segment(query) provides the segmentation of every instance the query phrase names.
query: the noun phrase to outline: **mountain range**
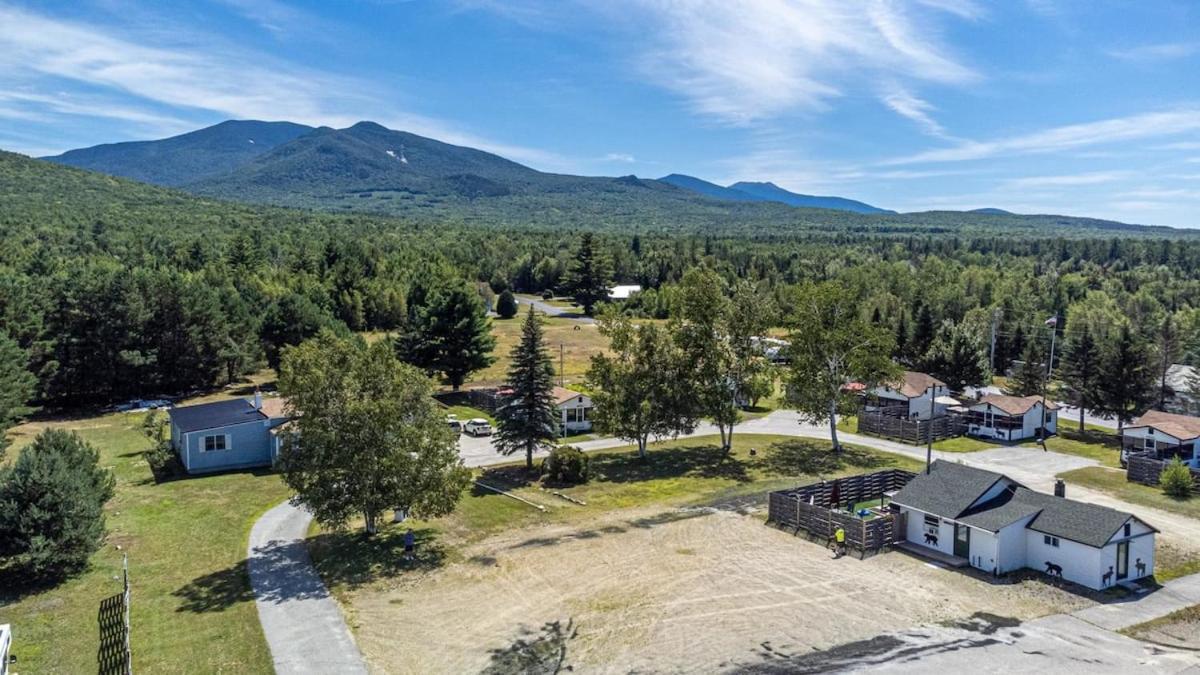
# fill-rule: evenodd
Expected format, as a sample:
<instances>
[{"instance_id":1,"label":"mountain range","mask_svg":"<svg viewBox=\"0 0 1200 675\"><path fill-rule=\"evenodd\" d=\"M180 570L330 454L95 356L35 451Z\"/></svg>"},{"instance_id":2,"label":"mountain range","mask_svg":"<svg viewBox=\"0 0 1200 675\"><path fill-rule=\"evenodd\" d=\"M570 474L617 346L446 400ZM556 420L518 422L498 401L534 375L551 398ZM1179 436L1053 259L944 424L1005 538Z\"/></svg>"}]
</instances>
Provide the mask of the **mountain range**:
<instances>
[{"instance_id":1,"label":"mountain range","mask_svg":"<svg viewBox=\"0 0 1200 675\"><path fill-rule=\"evenodd\" d=\"M634 176L592 177L542 172L485 151L447 143L365 121L343 129L278 122L230 121L163 140L106 144L67 152L44 160L226 200L341 212L364 212L446 222L479 223L497 226L630 226L649 229L686 229L733 222L748 232L840 228L870 231L964 230L970 228L1036 230L1078 229L1135 230L1143 226L1068 216L1021 216L996 209L901 214L844 197L807 195L791 192L769 182L739 182L725 187L687 175L671 174L656 180Z\"/></svg>"}]
</instances>

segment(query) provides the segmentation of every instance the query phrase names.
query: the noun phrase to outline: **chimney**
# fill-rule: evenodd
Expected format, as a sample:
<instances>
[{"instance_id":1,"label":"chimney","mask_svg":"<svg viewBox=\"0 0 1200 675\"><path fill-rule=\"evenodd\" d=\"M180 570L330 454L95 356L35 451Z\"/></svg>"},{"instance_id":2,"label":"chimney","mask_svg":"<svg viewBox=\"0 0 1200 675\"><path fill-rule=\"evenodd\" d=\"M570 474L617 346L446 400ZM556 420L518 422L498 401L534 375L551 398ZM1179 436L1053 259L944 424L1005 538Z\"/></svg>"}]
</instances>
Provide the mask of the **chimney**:
<instances>
[{"instance_id":1,"label":"chimney","mask_svg":"<svg viewBox=\"0 0 1200 675\"><path fill-rule=\"evenodd\" d=\"M1054 494L1056 497L1065 498L1065 492L1066 488L1065 483L1062 479L1058 479L1055 483L1054 490Z\"/></svg>"},{"instance_id":2,"label":"chimney","mask_svg":"<svg viewBox=\"0 0 1200 675\"><path fill-rule=\"evenodd\" d=\"M261 410L262 406L262 396L260 390L256 389L254 395L253 403L253 407L257 410Z\"/></svg>"}]
</instances>

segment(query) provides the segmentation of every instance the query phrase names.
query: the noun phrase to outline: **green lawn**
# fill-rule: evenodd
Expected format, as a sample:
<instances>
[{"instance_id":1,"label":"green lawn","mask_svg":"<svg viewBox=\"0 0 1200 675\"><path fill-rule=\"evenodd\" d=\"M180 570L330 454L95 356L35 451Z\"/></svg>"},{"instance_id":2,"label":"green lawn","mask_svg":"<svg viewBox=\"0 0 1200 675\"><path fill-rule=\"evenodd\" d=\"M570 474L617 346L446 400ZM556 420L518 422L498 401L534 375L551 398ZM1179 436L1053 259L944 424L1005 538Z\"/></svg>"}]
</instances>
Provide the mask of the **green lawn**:
<instances>
[{"instance_id":1,"label":"green lawn","mask_svg":"<svg viewBox=\"0 0 1200 675\"><path fill-rule=\"evenodd\" d=\"M568 318L543 317L544 338L557 375L561 364L567 388L581 382L590 364L591 356L607 350L608 340L601 335L595 324L586 324ZM492 320L492 332L497 341L493 355L497 358L491 366L470 376L472 384L498 384L505 380L510 363L509 355L520 340L522 321L519 316L510 320Z\"/></svg>"},{"instance_id":2,"label":"green lawn","mask_svg":"<svg viewBox=\"0 0 1200 675\"><path fill-rule=\"evenodd\" d=\"M1127 481L1125 471L1102 467L1087 467L1062 473L1058 477L1075 484L1106 492L1124 501L1135 504L1156 508L1194 518L1200 519L1200 495L1181 500L1165 495L1159 487Z\"/></svg>"},{"instance_id":3,"label":"green lawn","mask_svg":"<svg viewBox=\"0 0 1200 675\"><path fill-rule=\"evenodd\" d=\"M1067 430L1060 424L1059 433L1046 440L1046 448L1052 451L1084 457L1098 461L1101 465L1113 468L1119 468L1120 440L1111 430L1102 430L1097 427L1090 427L1081 433L1077 428ZM1040 447L1036 442L1024 443L1023 447Z\"/></svg>"},{"instance_id":4,"label":"green lawn","mask_svg":"<svg viewBox=\"0 0 1200 675\"><path fill-rule=\"evenodd\" d=\"M443 518L389 526L373 539L362 537L360 523L348 532L326 532L314 526L309 548L324 578L337 594L365 583L443 564L461 557L456 551L464 544L497 532L527 525L556 522L585 523L600 515L625 510L635 513L646 507L682 507L751 499L765 502L766 492L816 481L893 467L919 471L923 464L905 457L850 445L838 456L831 452L827 443L781 436L736 434L732 451L727 455L720 450L717 437L684 439L652 445L647 461L639 460L631 447L590 454L592 480L585 485L557 487L528 482L518 466L499 467L482 472L479 480L545 506L545 511L478 487L467 489L453 514ZM418 536L423 554L408 562L398 555L404 531L410 526ZM562 493L583 504L572 503L552 493Z\"/></svg>"},{"instance_id":5,"label":"green lawn","mask_svg":"<svg viewBox=\"0 0 1200 675\"><path fill-rule=\"evenodd\" d=\"M12 623L19 672L95 672L97 665L98 631L96 617L100 600L120 592L119 572L122 551L128 553L132 588L131 637L135 672L270 672L271 662L245 576L244 559L249 527L259 515L289 494L277 476L244 472L155 484L141 454L149 444L137 429L142 416L118 414L54 424L76 430L100 450L102 465L112 468L117 478L116 495L107 508L109 537L88 571L52 589L27 594L11 585L0 586L0 623ZM46 423L27 424L17 430L16 446L24 445Z\"/></svg>"},{"instance_id":6,"label":"green lawn","mask_svg":"<svg viewBox=\"0 0 1200 675\"><path fill-rule=\"evenodd\" d=\"M484 418L495 427L496 422L493 415L483 410L465 405L455 405L446 407L445 411L447 415L456 415L458 420L464 423L469 420L475 418Z\"/></svg>"}]
</instances>

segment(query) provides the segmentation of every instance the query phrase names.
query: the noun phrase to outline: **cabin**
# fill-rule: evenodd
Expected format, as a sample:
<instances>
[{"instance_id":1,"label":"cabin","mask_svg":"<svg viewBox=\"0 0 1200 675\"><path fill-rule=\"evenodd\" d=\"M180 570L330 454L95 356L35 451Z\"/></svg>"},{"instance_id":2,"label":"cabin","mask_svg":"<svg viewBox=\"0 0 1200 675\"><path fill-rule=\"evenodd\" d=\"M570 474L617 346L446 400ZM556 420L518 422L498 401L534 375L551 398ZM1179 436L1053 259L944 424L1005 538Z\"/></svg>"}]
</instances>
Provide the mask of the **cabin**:
<instances>
[{"instance_id":1,"label":"cabin","mask_svg":"<svg viewBox=\"0 0 1200 675\"><path fill-rule=\"evenodd\" d=\"M945 383L929 374L905 370L898 381L873 388L867 394L864 411L869 413L874 412L893 417L909 420L926 420L945 416L947 412L947 405L934 402L931 413L931 400L941 396L948 396L949 391Z\"/></svg>"},{"instance_id":2,"label":"cabin","mask_svg":"<svg viewBox=\"0 0 1200 675\"><path fill-rule=\"evenodd\" d=\"M633 284L631 285L616 285L611 288L608 293L608 299L611 301L628 300L634 294L641 292L642 288L640 285Z\"/></svg>"},{"instance_id":3,"label":"cabin","mask_svg":"<svg viewBox=\"0 0 1200 675\"><path fill-rule=\"evenodd\" d=\"M915 477L891 497L891 507L899 513L898 528L905 540L904 549L946 562L976 568L997 576L1025 568L1029 568L1097 590L1151 576L1154 572L1156 529L1130 513L1065 498L1065 484L1059 482L1055 496L1033 491L1004 475L938 459L930 466L929 472Z\"/></svg>"},{"instance_id":4,"label":"cabin","mask_svg":"<svg viewBox=\"0 0 1200 675\"><path fill-rule=\"evenodd\" d=\"M1057 432L1058 405L1051 401L1044 402L1039 396L1014 396L994 394L985 396L968 408L967 421L967 433L977 437L1002 441L1019 441L1044 437ZM1043 428L1043 409L1045 411Z\"/></svg>"},{"instance_id":5,"label":"cabin","mask_svg":"<svg viewBox=\"0 0 1200 675\"><path fill-rule=\"evenodd\" d=\"M170 442L187 474L199 474L240 469L272 466L279 453L281 440L277 429L289 421L285 413L285 401L280 398L265 399L257 392L253 399L235 399L173 408L169 412Z\"/></svg>"},{"instance_id":6,"label":"cabin","mask_svg":"<svg viewBox=\"0 0 1200 675\"><path fill-rule=\"evenodd\" d=\"M1157 461L1169 461L1176 456L1191 468L1200 470L1200 457L1197 452L1200 446L1200 418L1179 414L1152 410L1139 417L1122 430L1122 460L1126 460L1130 455L1140 455Z\"/></svg>"},{"instance_id":7,"label":"cabin","mask_svg":"<svg viewBox=\"0 0 1200 675\"><path fill-rule=\"evenodd\" d=\"M592 431L591 413L593 409L593 404L590 396L561 387L554 387L553 394L556 405L560 415L561 427L566 434L581 433Z\"/></svg>"}]
</instances>

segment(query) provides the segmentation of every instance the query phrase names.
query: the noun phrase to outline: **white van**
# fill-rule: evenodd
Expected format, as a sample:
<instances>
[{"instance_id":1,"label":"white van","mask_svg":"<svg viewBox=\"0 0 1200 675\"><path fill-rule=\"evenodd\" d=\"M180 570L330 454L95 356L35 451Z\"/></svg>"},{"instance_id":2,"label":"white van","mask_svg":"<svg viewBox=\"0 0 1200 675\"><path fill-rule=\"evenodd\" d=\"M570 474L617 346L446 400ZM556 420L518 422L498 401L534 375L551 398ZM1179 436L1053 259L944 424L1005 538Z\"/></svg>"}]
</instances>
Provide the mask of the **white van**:
<instances>
[{"instance_id":1,"label":"white van","mask_svg":"<svg viewBox=\"0 0 1200 675\"><path fill-rule=\"evenodd\" d=\"M492 434L493 430L490 424L486 419L480 418L474 418L467 421L463 426L463 431L467 434L473 436L488 436Z\"/></svg>"}]
</instances>

